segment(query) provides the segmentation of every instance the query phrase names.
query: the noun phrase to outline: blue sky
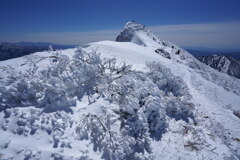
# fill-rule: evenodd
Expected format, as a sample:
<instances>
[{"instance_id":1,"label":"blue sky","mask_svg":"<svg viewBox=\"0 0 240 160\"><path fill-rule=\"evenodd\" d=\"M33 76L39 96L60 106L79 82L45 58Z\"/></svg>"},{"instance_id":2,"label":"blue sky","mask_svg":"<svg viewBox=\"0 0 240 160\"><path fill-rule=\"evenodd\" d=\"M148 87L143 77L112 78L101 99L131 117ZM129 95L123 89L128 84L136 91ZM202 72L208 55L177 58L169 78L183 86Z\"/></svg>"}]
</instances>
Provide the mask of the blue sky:
<instances>
[{"instance_id":1,"label":"blue sky","mask_svg":"<svg viewBox=\"0 0 240 160\"><path fill-rule=\"evenodd\" d=\"M189 46L200 46L224 48L240 48L240 0L118 0L120 1L112 0L0 0L0 41L7 41L11 42L18 41L46 41L58 43L72 44L76 44L108 39L113 40L117 35L127 21L131 20L135 20L148 26L162 37L180 45ZM210 41L207 44L206 40Z\"/></svg>"}]
</instances>

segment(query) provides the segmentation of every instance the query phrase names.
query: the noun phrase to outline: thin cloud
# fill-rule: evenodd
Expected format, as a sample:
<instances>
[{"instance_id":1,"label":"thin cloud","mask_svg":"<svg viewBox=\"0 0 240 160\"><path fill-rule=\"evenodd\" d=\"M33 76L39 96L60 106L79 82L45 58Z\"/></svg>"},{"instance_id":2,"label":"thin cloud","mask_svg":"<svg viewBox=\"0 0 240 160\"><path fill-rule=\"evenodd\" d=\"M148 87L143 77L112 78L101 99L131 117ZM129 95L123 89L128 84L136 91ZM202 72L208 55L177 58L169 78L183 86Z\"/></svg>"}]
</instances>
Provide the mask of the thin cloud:
<instances>
[{"instance_id":1,"label":"thin cloud","mask_svg":"<svg viewBox=\"0 0 240 160\"><path fill-rule=\"evenodd\" d=\"M208 47L227 48L240 48L240 22L226 22L224 23L212 23L192 24L170 25L159 26L155 26L149 27L150 29L161 37L168 40L173 42L181 46L204 46Z\"/></svg>"},{"instance_id":2,"label":"thin cloud","mask_svg":"<svg viewBox=\"0 0 240 160\"><path fill-rule=\"evenodd\" d=\"M191 24L169 25L150 26L149 29L156 33L160 37L164 39L168 40L181 46L200 46L220 48L240 48L240 22L225 22L223 23L211 23ZM34 42L45 41L64 44L84 44L104 40L115 40L118 34L120 33L121 29L117 29L115 30L108 30L88 32L58 32L44 33L32 34L16 37L7 37L2 37L2 40L7 41L30 41Z\"/></svg>"}]
</instances>

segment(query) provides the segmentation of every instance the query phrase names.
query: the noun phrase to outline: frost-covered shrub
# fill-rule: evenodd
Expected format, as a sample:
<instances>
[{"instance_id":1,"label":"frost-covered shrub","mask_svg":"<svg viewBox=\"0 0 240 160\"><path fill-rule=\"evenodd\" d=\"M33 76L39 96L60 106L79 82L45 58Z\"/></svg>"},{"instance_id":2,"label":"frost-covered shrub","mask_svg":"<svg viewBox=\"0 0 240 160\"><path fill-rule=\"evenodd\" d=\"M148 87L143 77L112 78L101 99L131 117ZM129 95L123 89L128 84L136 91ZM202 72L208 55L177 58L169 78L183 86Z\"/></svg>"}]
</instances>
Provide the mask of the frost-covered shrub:
<instances>
[{"instance_id":1,"label":"frost-covered shrub","mask_svg":"<svg viewBox=\"0 0 240 160\"><path fill-rule=\"evenodd\" d=\"M78 98L81 99L84 94L90 95L94 93L95 92L94 89L99 82L100 84L102 74L104 71L102 64L103 63L100 57L100 54L98 54L95 52L85 53L87 52L83 51L79 48L73 57L73 65L70 66L70 69L72 73L72 76L75 82L77 88L76 91L76 95L78 95Z\"/></svg>"},{"instance_id":2,"label":"frost-covered shrub","mask_svg":"<svg viewBox=\"0 0 240 160\"><path fill-rule=\"evenodd\" d=\"M159 89L156 84L154 84L152 80L147 77L145 73L128 70L128 72L111 82L107 88L104 92L105 95L115 103L119 104L119 111L116 113L120 115L121 126L121 130L122 136L134 138L129 143L129 151L125 156L131 159L134 159L136 153L149 154L151 153L150 141L150 137L159 141L167 126L165 118L165 111L161 104L161 97L163 93Z\"/></svg>"},{"instance_id":3,"label":"frost-covered shrub","mask_svg":"<svg viewBox=\"0 0 240 160\"><path fill-rule=\"evenodd\" d=\"M89 115L85 115L81 122L79 124L76 129L76 133L77 133L79 139L82 140L84 139L89 140L93 143L93 149L95 152L98 151L102 151L103 153L102 157L105 159L110 159L108 160L116 159L120 159L119 157L123 156L122 155L119 149L119 144L117 143L119 140L116 135L117 133L110 131L110 127L107 123L107 121L102 119L102 118L97 115L87 114ZM104 119L108 119L110 117L104 117Z\"/></svg>"},{"instance_id":4,"label":"frost-covered shrub","mask_svg":"<svg viewBox=\"0 0 240 160\"><path fill-rule=\"evenodd\" d=\"M117 159L138 159L141 154L146 160L146 155L149 155L147 159L151 159L151 137L159 141L167 126L165 118L165 111L161 103L161 97L164 92L161 92L158 87L154 84L152 80L147 77L145 73L139 72L134 71L130 69L130 66L125 65L119 68L112 68L110 72L105 72L105 77L103 77L105 83L99 84L99 90L109 101L118 105L120 110L114 112L118 115L121 122L121 130L119 134L115 135L118 138L115 138L116 144L119 144L117 148L116 153L114 154ZM102 140L107 138L101 126L92 122L91 122L87 128L81 125L78 125L84 127L80 130L78 130L78 136L88 138L92 136L97 137L96 140L92 139L99 146L106 146L106 141ZM109 155L113 155L113 150L109 146L110 151L103 147L102 150L104 150L104 156ZM100 133L96 135L92 135L92 133ZM98 126L98 130L93 128ZM97 141L99 138L102 141ZM90 127L93 125L95 127ZM112 128L107 128L110 130Z\"/></svg>"},{"instance_id":5,"label":"frost-covered shrub","mask_svg":"<svg viewBox=\"0 0 240 160\"><path fill-rule=\"evenodd\" d=\"M175 96L182 96L188 94L187 89L187 87L182 80L172 74L170 70L161 65L160 63L156 62L151 62L146 64L149 69L150 70L148 74L149 76L152 80L158 87L160 90L165 91L166 94L172 94Z\"/></svg>"},{"instance_id":6,"label":"frost-covered shrub","mask_svg":"<svg viewBox=\"0 0 240 160\"><path fill-rule=\"evenodd\" d=\"M167 116L174 118L177 120L181 119L187 122L189 121L188 117L194 119L193 112L194 106L189 102L190 98L191 98L186 85L180 78L173 75L172 74L169 69L167 69L159 63L155 62L150 62L152 63L146 63L149 68L149 76L158 87L161 90L165 92L165 98L163 106L164 106L166 113Z\"/></svg>"},{"instance_id":7,"label":"frost-covered shrub","mask_svg":"<svg viewBox=\"0 0 240 160\"><path fill-rule=\"evenodd\" d=\"M104 75L105 68L104 63L109 62L110 65L109 59L103 61L100 57L100 55L95 52L87 53L78 48L75 54L71 60L68 56L57 53L54 55L49 57L50 63L49 67L44 70L38 71L36 66L31 70L25 73L19 73L15 79L10 82L8 78L1 87L1 95L0 103L2 107L7 106L11 107L22 106L29 106L33 105L39 107L44 108L46 112L51 112L59 110L71 111L70 107L75 105L76 98L80 100L85 95L90 96L96 92L97 85L102 83Z\"/></svg>"},{"instance_id":8,"label":"frost-covered shrub","mask_svg":"<svg viewBox=\"0 0 240 160\"><path fill-rule=\"evenodd\" d=\"M142 153L147 152L151 152L150 142L149 135L149 130L148 125L146 120L142 120L146 117L143 116L143 118L140 114L128 118L126 122L126 124L123 130L123 134L127 134L126 135L134 138L135 143L132 147L132 150L135 152L140 152Z\"/></svg>"},{"instance_id":9,"label":"frost-covered shrub","mask_svg":"<svg viewBox=\"0 0 240 160\"><path fill-rule=\"evenodd\" d=\"M137 160L137 155L141 155L146 158L150 159L149 153L151 152L150 142L150 138L148 136L147 127L138 119L137 115L131 119L129 119L129 125L125 127L121 133L118 133L111 131L110 125L107 124L109 117L100 117L97 115L88 114L83 117L76 130L77 135L80 140L89 140L93 143L93 147L94 151L103 151L102 158L108 160L126 159L130 159Z\"/></svg>"},{"instance_id":10,"label":"frost-covered shrub","mask_svg":"<svg viewBox=\"0 0 240 160\"><path fill-rule=\"evenodd\" d=\"M170 97L172 98L167 101L166 110L166 114L170 117L177 119L175 120L180 120L180 119L185 121L188 122L189 122L189 119L187 118L190 118L194 120L193 110L193 106L192 103L190 103L185 100L180 100L174 97Z\"/></svg>"},{"instance_id":11,"label":"frost-covered shrub","mask_svg":"<svg viewBox=\"0 0 240 160\"><path fill-rule=\"evenodd\" d=\"M1 108L8 108L22 106L36 106L42 111L43 121L50 121L45 119L44 115L53 114L48 112L54 112L56 116L52 122L53 126L46 126L42 129L53 135L53 147L65 146L65 142L60 143L63 132L57 129L65 130L67 128L55 119L62 117L57 114L63 115L68 114L63 111L71 112L71 107L76 106L76 100L81 100L84 96L88 96L89 104L97 102L96 94L118 107L114 111L115 120L113 122L106 111L106 115L95 115L89 114L84 117L82 123L77 122L77 126L76 133L79 140L87 139L93 143L94 151L99 151L103 152L102 158L107 159L151 159L151 140L161 140L162 135L166 132L168 125L166 121L166 117L174 118L176 120L183 120L188 122L189 117L193 119L193 107L189 102L190 98L187 87L181 79L171 74L170 70L165 68L158 63L154 62L148 63L149 72L139 72L131 69L131 66L124 64L117 67L115 59L103 59L95 52L86 53L79 47L72 58L58 53L49 57L50 63L48 68L39 71L36 65L26 73L19 73L15 79L5 81L0 87L0 102ZM19 127L17 133L22 134L26 134L23 128L24 120L20 119L18 123ZM111 127L116 120L120 123L118 133L112 132ZM37 124L31 128L31 134L35 133L38 127Z\"/></svg>"},{"instance_id":12,"label":"frost-covered shrub","mask_svg":"<svg viewBox=\"0 0 240 160\"><path fill-rule=\"evenodd\" d=\"M167 125L165 121L165 111L161 105L161 99L158 97L149 96L144 99L145 103L145 104L141 109L143 113L142 114L146 115L148 124L149 126L149 130L151 138L153 138L157 140L160 140L162 136L163 133L165 133Z\"/></svg>"},{"instance_id":13,"label":"frost-covered shrub","mask_svg":"<svg viewBox=\"0 0 240 160\"><path fill-rule=\"evenodd\" d=\"M36 105L38 97L39 97L38 92L40 92L41 88L41 84L37 83L33 78L32 81L28 80L34 77L31 76L33 75L25 74L19 74L15 80L9 85L6 85L10 82L8 81L4 83L3 84L0 89L1 93L1 97L0 106L4 107L5 106L12 107L23 106Z\"/></svg>"}]
</instances>

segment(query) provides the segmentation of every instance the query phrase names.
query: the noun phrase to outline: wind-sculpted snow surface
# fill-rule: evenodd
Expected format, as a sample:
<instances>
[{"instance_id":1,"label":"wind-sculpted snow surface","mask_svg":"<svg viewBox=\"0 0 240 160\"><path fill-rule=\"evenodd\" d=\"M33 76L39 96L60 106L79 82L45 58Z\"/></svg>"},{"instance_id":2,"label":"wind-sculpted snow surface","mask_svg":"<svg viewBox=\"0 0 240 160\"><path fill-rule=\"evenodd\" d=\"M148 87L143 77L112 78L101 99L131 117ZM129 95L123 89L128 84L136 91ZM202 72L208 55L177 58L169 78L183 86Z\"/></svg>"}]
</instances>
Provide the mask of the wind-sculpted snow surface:
<instances>
[{"instance_id":1,"label":"wind-sculpted snow surface","mask_svg":"<svg viewBox=\"0 0 240 160\"><path fill-rule=\"evenodd\" d=\"M240 131L239 119L240 89L239 80L218 72L203 64L197 60L187 52L169 42L160 39L144 26L130 21L116 40L122 42L103 41L90 44L82 48L69 49L60 51L51 51L41 52L19 58L0 62L0 69L0 155L1 159L52 159L56 160L67 159L99 159L112 160L117 159L121 160L170 159L239 159L240 151L239 139Z\"/></svg>"}]
</instances>

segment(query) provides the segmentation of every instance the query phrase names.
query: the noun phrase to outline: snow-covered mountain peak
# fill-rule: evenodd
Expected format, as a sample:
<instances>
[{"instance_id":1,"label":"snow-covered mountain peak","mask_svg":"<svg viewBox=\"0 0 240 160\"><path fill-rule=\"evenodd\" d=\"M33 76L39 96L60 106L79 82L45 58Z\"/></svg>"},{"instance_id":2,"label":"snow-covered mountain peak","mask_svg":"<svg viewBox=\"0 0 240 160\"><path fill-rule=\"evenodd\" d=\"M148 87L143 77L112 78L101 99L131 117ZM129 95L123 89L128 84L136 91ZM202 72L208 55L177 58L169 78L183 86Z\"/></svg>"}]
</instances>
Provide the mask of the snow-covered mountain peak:
<instances>
[{"instance_id":1,"label":"snow-covered mountain peak","mask_svg":"<svg viewBox=\"0 0 240 160\"><path fill-rule=\"evenodd\" d=\"M127 22L122 32L117 36L116 41L119 42L131 42L149 49L156 54L163 56L163 57L175 62L183 63L187 64L187 65L195 68L199 66L199 62L189 53L176 45L172 44L172 43L162 39L151 31L149 28L144 25L138 23L134 21L129 21L131 22Z\"/></svg>"},{"instance_id":2,"label":"snow-covered mountain peak","mask_svg":"<svg viewBox=\"0 0 240 160\"><path fill-rule=\"evenodd\" d=\"M142 24L138 23L135 21L130 21L128 22L127 22L122 32L117 36L116 41L119 42L132 42L142 46L154 48L169 48L178 47L169 42L160 38L149 29L149 28Z\"/></svg>"},{"instance_id":3,"label":"snow-covered mountain peak","mask_svg":"<svg viewBox=\"0 0 240 160\"><path fill-rule=\"evenodd\" d=\"M116 40L116 41L121 42L132 42L142 46L153 46L153 43L155 47L157 42L158 45L161 40L155 35L144 25L138 23L134 21L130 21L128 22L127 22L123 30L118 36Z\"/></svg>"},{"instance_id":4,"label":"snow-covered mountain peak","mask_svg":"<svg viewBox=\"0 0 240 160\"><path fill-rule=\"evenodd\" d=\"M141 30L145 29L145 25L143 25L139 23L135 22L137 21L132 20L132 21L127 22L124 28L127 29L131 28L132 29L137 30Z\"/></svg>"}]
</instances>

